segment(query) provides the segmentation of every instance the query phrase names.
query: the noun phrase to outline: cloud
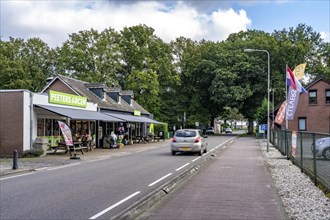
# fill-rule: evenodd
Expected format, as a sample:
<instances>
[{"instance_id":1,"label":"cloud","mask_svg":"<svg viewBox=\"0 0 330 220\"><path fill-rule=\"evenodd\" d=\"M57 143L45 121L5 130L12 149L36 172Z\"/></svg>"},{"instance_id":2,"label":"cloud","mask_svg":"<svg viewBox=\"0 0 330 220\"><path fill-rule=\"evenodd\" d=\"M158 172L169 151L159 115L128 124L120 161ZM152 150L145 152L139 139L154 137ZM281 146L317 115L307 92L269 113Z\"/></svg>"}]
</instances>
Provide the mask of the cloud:
<instances>
[{"instance_id":1,"label":"cloud","mask_svg":"<svg viewBox=\"0 0 330 220\"><path fill-rule=\"evenodd\" d=\"M125 27L129 27L135 25L144 24L155 29L155 34L162 39L167 42L181 36L197 40L205 39L215 41L225 40L228 35L232 33L247 29L251 23L251 21L244 10L236 11L227 7L223 9L216 8L212 13L200 10L201 5L197 6L198 1L124 1L126 4L120 4L116 1L1 1L1 39L6 40L10 37L26 39L34 37L39 37L51 47L60 46L64 41L68 39L68 35L83 30L89 30L92 28L101 31L109 27L113 28L117 31L121 31ZM208 8L215 6L214 1L209 1Z\"/></svg>"}]
</instances>

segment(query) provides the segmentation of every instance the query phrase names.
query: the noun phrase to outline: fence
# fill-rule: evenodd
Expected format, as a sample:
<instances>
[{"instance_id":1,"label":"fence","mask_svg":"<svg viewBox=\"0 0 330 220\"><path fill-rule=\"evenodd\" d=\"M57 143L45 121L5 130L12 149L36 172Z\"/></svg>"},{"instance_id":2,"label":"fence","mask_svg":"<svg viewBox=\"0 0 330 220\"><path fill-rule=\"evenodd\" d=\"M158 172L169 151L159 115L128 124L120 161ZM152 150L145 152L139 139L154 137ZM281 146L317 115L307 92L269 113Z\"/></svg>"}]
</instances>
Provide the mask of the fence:
<instances>
[{"instance_id":1,"label":"fence","mask_svg":"<svg viewBox=\"0 0 330 220\"><path fill-rule=\"evenodd\" d=\"M284 155L293 162L296 166L300 167L301 171L305 173L311 177L315 184L319 184L325 187L330 191L330 160L323 157L317 157L315 149L315 145L316 141L322 138L330 137L329 134L312 133L304 132L296 132L296 148L292 147L292 142L293 132L286 130L273 130L270 134L270 142Z\"/></svg>"}]
</instances>

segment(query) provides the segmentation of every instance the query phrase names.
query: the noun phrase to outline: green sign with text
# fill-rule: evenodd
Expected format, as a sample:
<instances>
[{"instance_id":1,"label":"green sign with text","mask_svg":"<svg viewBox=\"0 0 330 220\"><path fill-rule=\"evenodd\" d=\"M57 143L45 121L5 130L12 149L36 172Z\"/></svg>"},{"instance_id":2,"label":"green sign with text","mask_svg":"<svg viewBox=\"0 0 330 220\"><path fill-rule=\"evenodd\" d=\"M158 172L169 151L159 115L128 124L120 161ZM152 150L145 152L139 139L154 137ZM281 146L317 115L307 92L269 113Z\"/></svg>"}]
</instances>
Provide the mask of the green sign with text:
<instances>
[{"instance_id":1,"label":"green sign with text","mask_svg":"<svg viewBox=\"0 0 330 220\"><path fill-rule=\"evenodd\" d=\"M141 112L138 110L134 110L134 116L141 116Z\"/></svg>"},{"instance_id":2,"label":"green sign with text","mask_svg":"<svg viewBox=\"0 0 330 220\"><path fill-rule=\"evenodd\" d=\"M69 106L73 106L77 107L86 108L87 104L87 98L85 97L69 94L51 90L49 92L49 103L65 105Z\"/></svg>"}]
</instances>

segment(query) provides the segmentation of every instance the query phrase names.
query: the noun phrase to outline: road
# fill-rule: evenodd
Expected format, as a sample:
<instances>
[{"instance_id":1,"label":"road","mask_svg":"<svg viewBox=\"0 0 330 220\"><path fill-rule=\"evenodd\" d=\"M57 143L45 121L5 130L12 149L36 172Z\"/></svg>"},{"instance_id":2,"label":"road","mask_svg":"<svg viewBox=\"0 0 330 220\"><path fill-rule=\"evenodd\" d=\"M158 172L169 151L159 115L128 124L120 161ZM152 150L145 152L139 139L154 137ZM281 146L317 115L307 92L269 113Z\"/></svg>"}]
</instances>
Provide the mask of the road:
<instances>
[{"instance_id":1,"label":"road","mask_svg":"<svg viewBox=\"0 0 330 220\"><path fill-rule=\"evenodd\" d=\"M128 154L123 153L121 156L100 159L83 163L79 162L63 166L50 168L46 168L30 174L17 176L13 178L4 178L0 180L1 198L0 197L1 211L1 219L109 219L160 186L164 181L168 181L183 172L190 167L199 162L202 158L196 155L191 154L171 156L169 145L156 148L146 148L141 151ZM208 151L210 151L232 137L228 136L209 136L208 140L209 144ZM203 157L209 156L209 153L202 156Z\"/></svg>"}]
</instances>

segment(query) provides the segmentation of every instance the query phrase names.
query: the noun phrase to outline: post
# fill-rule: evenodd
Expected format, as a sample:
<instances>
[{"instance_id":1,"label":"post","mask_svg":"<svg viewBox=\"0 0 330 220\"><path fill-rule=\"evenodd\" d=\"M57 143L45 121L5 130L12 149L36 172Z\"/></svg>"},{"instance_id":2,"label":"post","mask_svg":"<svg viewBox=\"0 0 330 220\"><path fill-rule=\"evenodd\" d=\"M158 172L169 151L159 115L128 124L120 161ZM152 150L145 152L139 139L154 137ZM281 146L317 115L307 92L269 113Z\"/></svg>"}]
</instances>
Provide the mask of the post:
<instances>
[{"instance_id":1,"label":"post","mask_svg":"<svg viewBox=\"0 0 330 220\"><path fill-rule=\"evenodd\" d=\"M13 152L13 165L12 169L14 170L18 169L18 151L15 149Z\"/></svg>"}]
</instances>

